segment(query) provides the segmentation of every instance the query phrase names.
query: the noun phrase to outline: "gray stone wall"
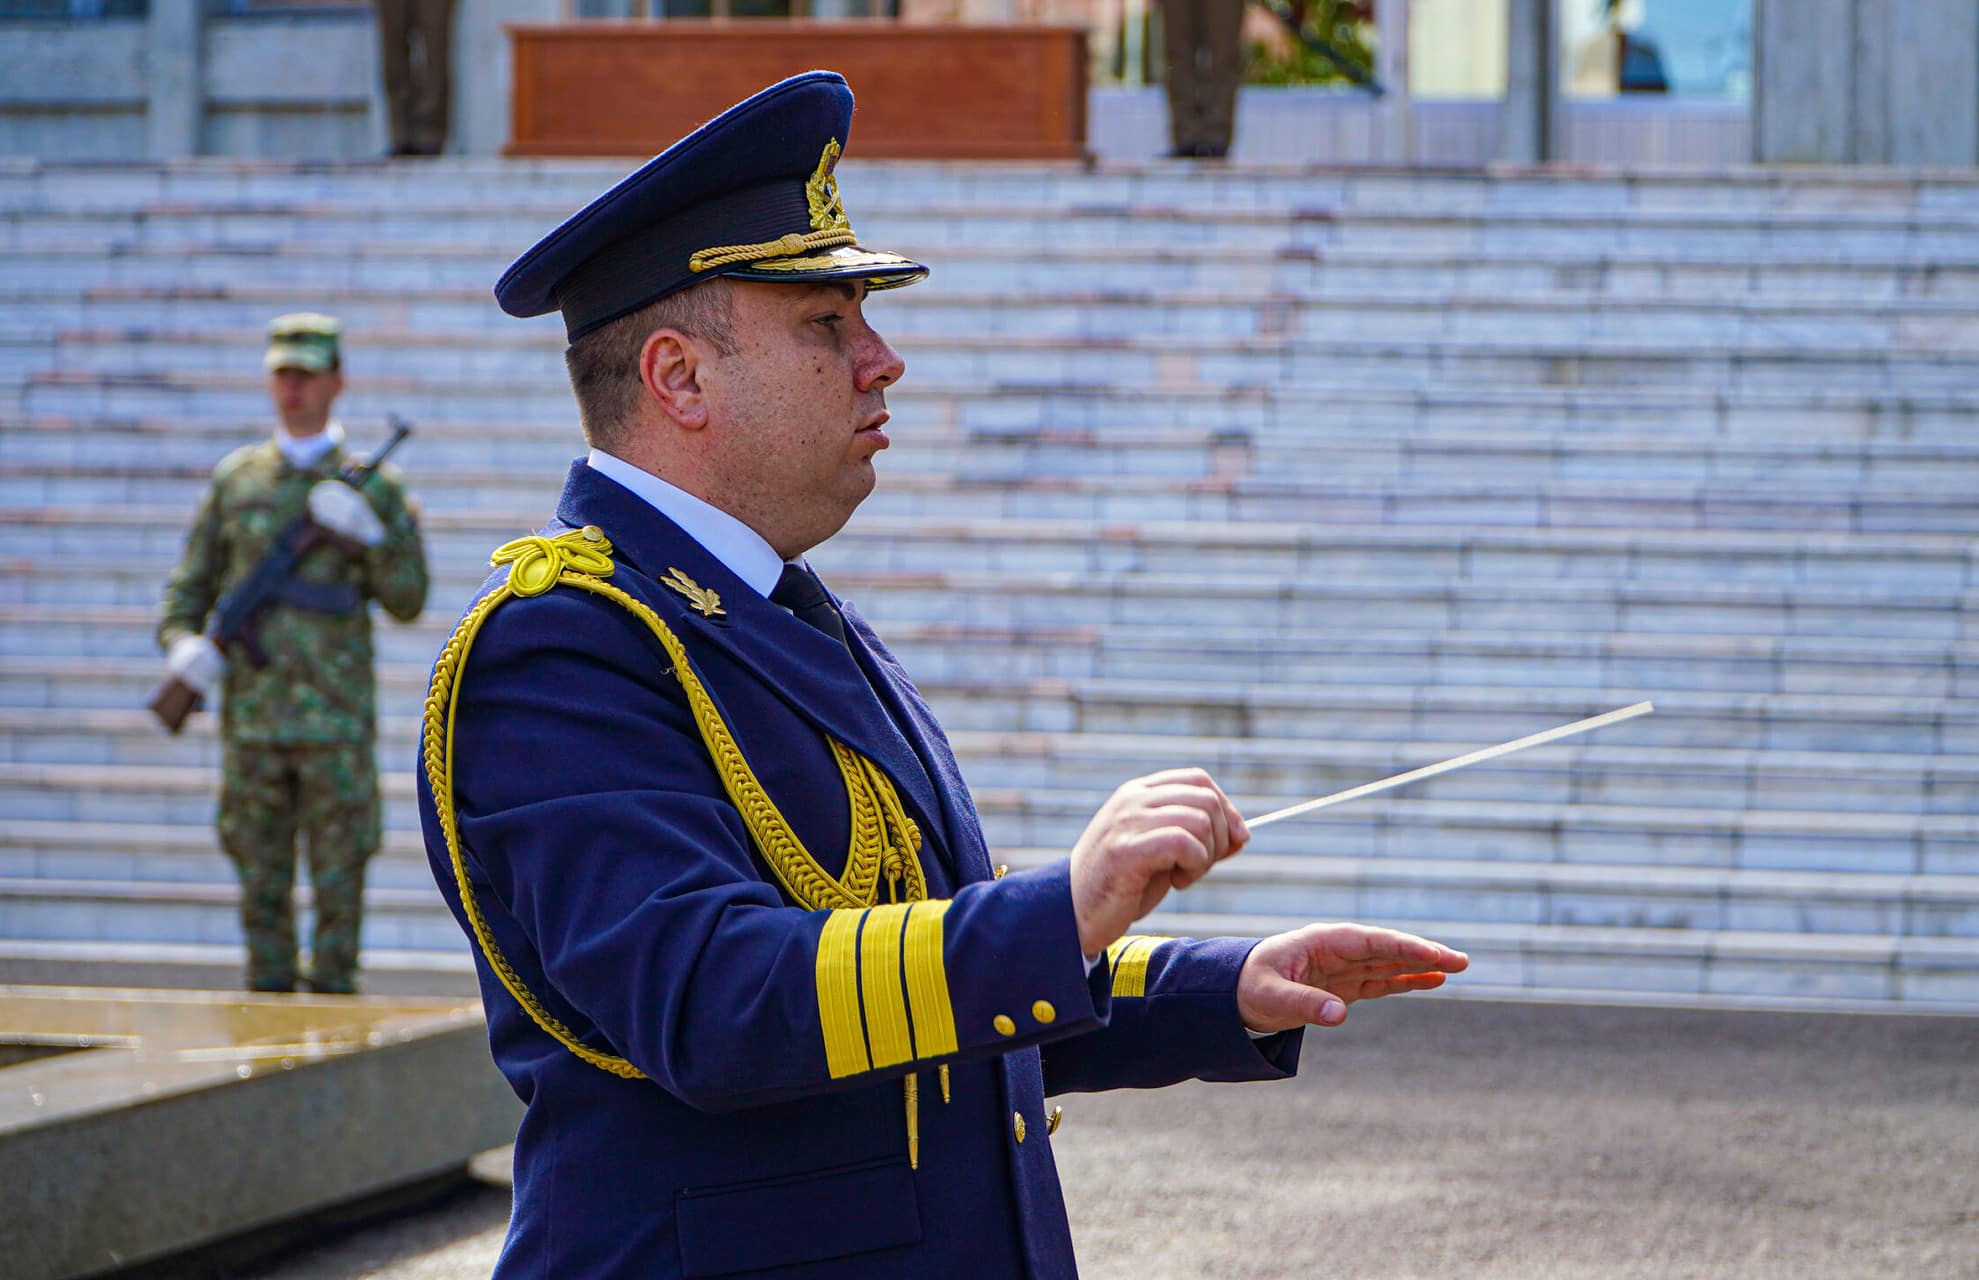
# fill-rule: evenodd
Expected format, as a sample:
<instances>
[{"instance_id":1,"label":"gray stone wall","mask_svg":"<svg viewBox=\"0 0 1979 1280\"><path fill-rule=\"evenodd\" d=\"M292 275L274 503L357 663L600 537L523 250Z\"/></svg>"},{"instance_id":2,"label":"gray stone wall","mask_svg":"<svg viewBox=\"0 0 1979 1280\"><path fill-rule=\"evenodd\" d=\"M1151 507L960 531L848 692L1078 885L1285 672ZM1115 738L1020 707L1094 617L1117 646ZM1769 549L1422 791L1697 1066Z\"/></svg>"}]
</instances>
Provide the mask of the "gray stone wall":
<instances>
[{"instance_id":1,"label":"gray stone wall","mask_svg":"<svg viewBox=\"0 0 1979 1280\"><path fill-rule=\"evenodd\" d=\"M375 22L369 10L243 17L205 17L202 0L153 0L148 20L82 22L9 22L0 27L0 152L68 159L161 159L194 154L347 160L380 155L387 141ZM454 101L451 152L499 154L509 132L510 60L505 23L557 20L559 0L476 0L458 5L454 45Z\"/></svg>"},{"instance_id":2,"label":"gray stone wall","mask_svg":"<svg viewBox=\"0 0 1979 1280\"><path fill-rule=\"evenodd\" d=\"M1964 168L1979 163L1979 6L1960 0L1755 0L1754 158L1760 162L1884 164Z\"/></svg>"},{"instance_id":3,"label":"gray stone wall","mask_svg":"<svg viewBox=\"0 0 1979 1280\"><path fill-rule=\"evenodd\" d=\"M146 24L140 21L73 24L9 23L0 42L0 152L91 159L127 158L148 154Z\"/></svg>"}]
</instances>

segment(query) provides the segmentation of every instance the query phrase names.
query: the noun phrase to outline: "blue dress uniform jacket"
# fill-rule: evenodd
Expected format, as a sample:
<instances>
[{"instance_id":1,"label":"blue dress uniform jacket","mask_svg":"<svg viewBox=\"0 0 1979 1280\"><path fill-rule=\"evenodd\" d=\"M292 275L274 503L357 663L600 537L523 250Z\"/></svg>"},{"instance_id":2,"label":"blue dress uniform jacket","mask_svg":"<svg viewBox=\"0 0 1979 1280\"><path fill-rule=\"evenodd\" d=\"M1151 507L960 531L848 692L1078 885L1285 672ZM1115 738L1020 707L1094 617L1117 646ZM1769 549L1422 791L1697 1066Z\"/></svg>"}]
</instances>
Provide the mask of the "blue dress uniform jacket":
<instances>
[{"instance_id":1,"label":"blue dress uniform jacket","mask_svg":"<svg viewBox=\"0 0 1979 1280\"><path fill-rule=\"evenodd\" d=\"M549 537L593 525L614 547L608 582L671 629L750 769L800 842L832 876L844 873L853 801L828 738L867 758L889 778L919 831L926 901L892 903L885 883L871 909L805 910L771 871L708 750L668 650L624 602L568 585L502 602L486 615L463 665L448 745L461 866L510 975L578 1045L636 1067L634 1079L599 1068L544 1030L477 947L494 1057L527 1107L516 1145L514 1215L498 1278L1073 1276L1075 1266L1048 1130L1047 1093L1177 1082L1279 1078L1296 1070L1298 1033L1252 1041L1236 1016L1234 987L1249 941L1125 941L1088 975L1080 958L1066 862L995 878L977 816L941 728L896 661L849 606L846 648L756 594L654 508L582 462L573 468ZM428 770L421 770L420 810L436 878L470 934ZM712 614L663 577L720 597ZM918 1081L912 1153L903 1077Z\"/></svg>"}]
</instances>

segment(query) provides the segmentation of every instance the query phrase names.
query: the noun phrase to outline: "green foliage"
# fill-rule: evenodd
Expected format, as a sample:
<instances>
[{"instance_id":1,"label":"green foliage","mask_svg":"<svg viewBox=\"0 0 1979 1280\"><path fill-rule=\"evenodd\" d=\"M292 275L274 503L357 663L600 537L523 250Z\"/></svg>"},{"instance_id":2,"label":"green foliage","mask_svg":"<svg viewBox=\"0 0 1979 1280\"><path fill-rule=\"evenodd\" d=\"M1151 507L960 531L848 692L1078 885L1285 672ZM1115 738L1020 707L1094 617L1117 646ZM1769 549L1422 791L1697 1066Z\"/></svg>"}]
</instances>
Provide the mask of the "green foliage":
<instances>
[{"instance_id":1,"label":"green foliage","mask_svg":"<svg viewBox=\"0 0 1979 1280\"><path fill-rule=\"evenodd\" d=\"M1364 0L1306 0L1287 4L1282 1L1256 7L1290 18L1304 34L1329 47L1371 77L1373 72L1375 31L1371 4ZM1244 82L1269 85L1324 85L1351 86L1355 81L1313 43L1295 38L1289 25L1283 25L1285 40L1268 43L1255 40L1246 41Z\"/></svg>"}]
</instances>

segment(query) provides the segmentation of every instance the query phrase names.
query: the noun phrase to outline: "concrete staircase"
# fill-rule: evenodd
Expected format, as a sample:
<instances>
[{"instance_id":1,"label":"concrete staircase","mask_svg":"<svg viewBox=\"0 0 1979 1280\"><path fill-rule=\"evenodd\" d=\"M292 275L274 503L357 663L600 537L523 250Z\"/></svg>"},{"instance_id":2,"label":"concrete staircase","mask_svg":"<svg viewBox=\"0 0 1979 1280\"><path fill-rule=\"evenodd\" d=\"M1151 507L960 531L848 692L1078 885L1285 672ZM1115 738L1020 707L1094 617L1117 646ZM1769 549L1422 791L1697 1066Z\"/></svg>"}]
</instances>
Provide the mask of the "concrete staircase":
<instances>
[{"instance_id":1,"label":"concrete staircase","mask_svg":"<svg viewBox=\"0 0 1979 1280\"><path fill-rule=\"evenodd\" d=\"M871 304L908 363L879 494L815 560L881 627L949 725L1000 857L1017 864L1056 856L1115 782L1172 763L1207 764L1253 813L1645 697L1657 716L1273 830L1150 927L1256 931L1310 918L1361 918L1418 929L1473 951L1473 993L1979 1011L1979 400L1979 178L1868 172L1576 175L846 165L844 186L863 237L933 262L932 282ZM367 963L461 968L467 959L420 858L409 774L426 665L497 543L540 522L578 442L555 322L502 318L486 291L513 254L618 175L614 166L459 161L417 166L185 165L138 169L0 164L0 956L219 961L238 947L231 877L209 834L216 746L209 722L169 740L139 710L159 672L149 633L159 587L211 462L266 429L256 358L266 317L301 306L339 313L350 331L346 420L363 443L393 410L419 424L402 460L424 504L437 581L427 620L379 630L388 843L373 872Z\"/></svg>"}]
</instances>

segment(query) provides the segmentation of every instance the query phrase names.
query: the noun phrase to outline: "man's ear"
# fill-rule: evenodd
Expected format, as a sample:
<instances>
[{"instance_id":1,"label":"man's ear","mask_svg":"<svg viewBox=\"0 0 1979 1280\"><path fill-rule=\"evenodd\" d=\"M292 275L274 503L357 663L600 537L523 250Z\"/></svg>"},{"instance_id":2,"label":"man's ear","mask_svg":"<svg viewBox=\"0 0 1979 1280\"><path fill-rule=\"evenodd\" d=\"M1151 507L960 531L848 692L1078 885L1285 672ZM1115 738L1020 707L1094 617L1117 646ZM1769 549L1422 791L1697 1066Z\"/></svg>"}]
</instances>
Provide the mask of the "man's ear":
<instances>
[{"instance_id":1,"label":"man's ear","mask_svg":"<svg viewBox=\"0 0 1979 1280\"><path fill-rule=\"evenodd\" d=\"M667 419L688 430L698 430L708 423L708 405L699 380L702 353L696 341L674 328L661 328L650 333L641 347L639 362L640 377L647 393Z\"/></svg>"}]
</instances>

